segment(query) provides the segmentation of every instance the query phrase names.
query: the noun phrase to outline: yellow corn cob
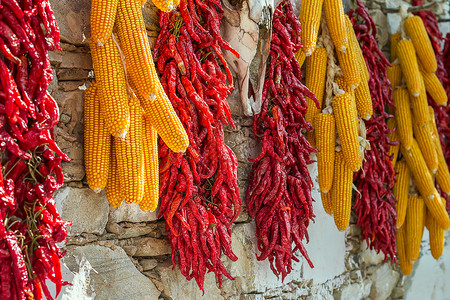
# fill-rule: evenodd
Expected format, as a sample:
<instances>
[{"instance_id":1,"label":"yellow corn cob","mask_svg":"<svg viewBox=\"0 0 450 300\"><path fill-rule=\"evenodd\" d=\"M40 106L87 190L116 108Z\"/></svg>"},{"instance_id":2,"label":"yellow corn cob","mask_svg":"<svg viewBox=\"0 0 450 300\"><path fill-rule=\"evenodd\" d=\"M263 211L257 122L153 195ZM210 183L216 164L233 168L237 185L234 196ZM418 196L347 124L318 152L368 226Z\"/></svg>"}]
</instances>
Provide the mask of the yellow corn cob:
<instances>
[{"instance_id":1,"label":"yellow corn cob","mask_svg":"<svg viewBox=\"0 0 450 300\"><path fill-rule=\"evenodd\" d=\"M305 54L302 50L301 48L300 50L298 50L295 54L296 60L298 61L300 68L302 67L304 62L306 58Z\"/></svg>"},{"instance_id":2,"label":"yellow corn cob","mask_svg":"<svg viewBox=\"0 0 450 300\"><path fill-rule=\"evenodd\" d=\"M348 227L350 219L351 211L352 182L353 178L353 171L348 166L344 159L342 152L336 152L335 156L334 173L333 185L331 191L331 199L333 207L332 209L334 216L334 220L337 227L339 231L343 231Z\"/></svg>"},{"instance_id":3,"label":"yellow corn cob","mask_svg":"<svg viewBox=\"0 0 450 300\"><path fill-rule=\"evenodd\" d=\"M389 118L387 122L387 127L390 129L396 129L395 131L388 134L389 141L394 142L399 141L396 126L397 128L395 118ZM391 156L392 158L392 163L394 168L395 166L397 161L400 145L393 145L395 146L390 146L388 154L390 158Z\"/></svg>"},{"instance_id":4,"label":"yellow corn cob","mask_svg":"<svg viewBox=\"0 0 450 300\"><path fill-rule=\"evenodd\" d=\"M442 228L446 229L450 227L450 221L444 205L440 202L438 197L439 195L435 187L431 173L427 167L424 159L417 143L414 139L410 150L402 149L402 153L413 176L413 180L428 209L433 216Z\"/></svg>"},{"instance_id":5,"label":"yellow corn cob","mask_svg":"<svg viewBox=\"0 0 450 300\"><path fill-rule=\"evenodd\" d=\"M325 48L317 48L311 56L307 57L306 62L306 85L316 96L318 100L320 107L322 107L323 98L325 86L326 73L327 65L327 53ZM305 116L305 120L313 125L313 120L315 115L321 110L316 108L316 104L308 97L306 97L307 105L307 111ZM315 145L314 135L313 131L307 132L307 137L311 144Z\"/></svg>"},{"instance_id":6,"label":"yellow corn cob","mask_svg":"<svg viewBox=\"0 0 450 300\"><path fill-rule=\"evenodd\" d=\"M100 104L99 99L96 94L96 83L92 83L85 92L84 99L84 156L87 181L90 188L97 192L105 188L107 183L108 178L111 142L110 134L109 133L105 126L103 117L100 112Z\"/></svg>"},{"instance_id":7,"label":"yellow corn cob","mask_svg":"<svg viewBox=\"0 0 450 300\"><path fill-rule=\"evenodd\" d=\"M351 22L348 16L346 14L345 16L346 27L347 31L349 40L349 44L351 44L354 52L359 69L361 82L364 81L368 82L369 78L369 74L365 60L360 47L359 43L357 39Z\"/></svg>"},{"instance_id":8,"label":"yellow corn cob","mask_svg":"<svg viewBox=\"0 0 450 300\"><path fill-rule=\"evenodd\" d=\"M143 199L145 177L144 172L143 140L142 137L142 110L136 98L132 97L130 99L130 105L131 125L129 133L124 141L117 138L115 138L114 142L120 182L124 191L124 200L128 203L138 203Z\"/></svg>"},{"instance_id":9,"label":"yellow corn cob","mask_svg":"<svg viewBox=\"0 0 450 300\"><path fill-rule=\"evenodd\" d=\"M438 139L438 133L436 124L435 120L435 116L433 107L429 106L428 107L429 121L428 125L430 126L431 130L431 134L433 139Z\"/></svg>"},{"instance_id":10,"label":"yellow corn cob","mask_svg":"<svg viewBox=\"0 0 450 300\"><path fill-rule=\"evenodd\" d=\"M156 83L160 79L150 71L154 66L151 52L140 3L138 0L119 0L119 4L116 23L120 45L126 60L126 69L128 78L139 94L145 99L154 100L157 87Z\"/></svg>"},{"instance_id":11,"label":"yellow corn cob","mask_svg":"<svg viewBox=\"0 0 450 300\"><path fill-rule=\"evenodd\" d=\"M411 174L409 169L405 162L400 161L395 165L395 170L398 174L396 183L394 184L393 191L394 196L397 201L397 228L402 227L404 223L407 210L408 198L408 192Z\"/></svg>"},{"instance_id":12,"label":"yellow corn cob","mask_svg":"<svg viewBox=\"0 0 450 300\"><path fill-rule=\"evenodd\" d=\"M301 35L301 39L303 46L303 51L307 57L313 54L315 50L321 19L322 11L323 0L304 0L301 4L299 17L302 28Z\"/></svg>"},{"instance_id":13,"label":"yellow corn cob","mask_svg":"<svg viewBox=\"0 0 450 300\"><path fill-rule=\"evenodd\" d=\"M144 6L146 4L147 0L141 0L141 5Z\"/></svg>"},{"instance_id":14,"label":"yellow corn cob","mask_svg":"<svg viewBox=\"0 0 450 300\"><path fill-rule=\"evenodd\" d=\"M149 122L145 116L143 122L143 147L145 170L145 174L144 195L139 205L140 205L141 210L146 211L148 210L153 211L157 208L159 196L159 171L158 148L157 132L154 129Z\"/></svg>"},{"instance_id":15,"label":"yellow corn cob","mask_svg":"<svg viewBox=\"0 0 450 300\"><path fill-rule=\"evenodd\" d=\"M401 33L399 32L400 33L395 33L390 36L390 48L391 62L394 62L397 57L397 46L401 39Z\"/></svg>"},{"instance_id":16,"label":"yellow corn cob","mask_svg":"<svg viewBox=\"0 0 450 300\"><path fill-rule=\"evenodd\" d=\"M436 180L443 192L449 194L450 192L450 174L449 169L446 163L441 144L439 138L434 138L433 141L434 149L435 149L438 160L438 165L436 175Z\"/></svg>"},{"instance_id":17,"label":"yellow corn cob","mask_svg":"<svg viewBox=\"0 0 450 300\"><path fill-rule=\"evenodd\" d=\"M91 50L94 67L95 75L97 82L97 91L100 102L101 111L105 121L105 125L109 132L114 136L119 136L123 138L127 133L130 126L130 118L128 106L128 98L125 74L120 56L119 50L112 36L104 41L104 46L100 46L95 43L91 43Z\"/></svg>"},{"instance_id":18,"label":"yellow corn cob","mask_svg":"<svg viewBox=\"0 0 450 300\"><path fill-rule=\"evenodd\" d=\"M345 52L349 47L349 39L346 31L345 20L345 16L343 8L343 2L340 0L324 0L324 8L326 21L329 29L332 40L337 52Z\"/></svg>"},{"instance_id":19,"label":"yellow corn cob","mask_svg":"<svg viewBox=\"0 0 450 300\"><path fill-rule=\"evenodd\" d=\"M438 157L433 143L432 136L431 128L429 127L429 123L423 126L419 126L413 121L413 128L415 139L416 139L422 154L424 158L428 168L432 174L435 174L438 168Z\"/></svg>"},{"instance_id":20,"label":"yellow corn cob","mask_svg":"<svg viewBox=\"0 0 450 300\"><path fill-rule=\"evenodd\" d=\"M101 47L104 43L104 41L111 37L116 17L117 9L119 0L91 0L91 14L90 18L91 32L91 43L100 45Z\"/></svg>"},{"instance_id":21,"label":"yellow corn cob","mask_svg":"<svg viewBox=\"0 0 450 300\"><path fill-rule=\"evenodd\" d=\"M153 4L159 9L165 12L170 12L174 7L174 1L172 0L152 0ZM177 6L179 4L179 0L178 2ZM128 1L130 0L125 0Z\"/></svg>"},{"instance_id":22,"label":"yellow corn cob","mask_svg":"<svg viewBox=\"0 0 450 300\"><path fill-rule=\"evenodd\" d=\"M356 171L360 169L362 161L359 144L358 133L358 122L356 116L356 105L354 99L354 97L347 93L334 96L332 104L335 116L337 132L340 139L344 158L348 166L352 171Z\"/></svg>"},{"instance_id":23,"label":"yellow corn cob","mask_svg":"<svg viewBox=\"0 0 450 300\"><path fill-rule=\"evenodd\" d=\"M424 82L426 90L430 95L431 97L438 105L445 106L447 105L448 99L447 94L441 83L435 74L436 73L421 72Z\"/></svg>"},{"instance_id":24,"label":"yellow corn cob","mask_svg":"<svg viewBox=\"0 0 450 300\"><path fill-rule=\"evenodd\" d=\"M424 216L425 205L422 197L418 197L409 195L408 200L408 206L406 218L405 222L406 230L406 251L408 260L412 261L416 261L420 253L420 247L425 223Z\"/></svg>"},{"instance_id":25,"label":"yellow corn cob","mask_svg":"<svg viewBox=\"0 0 450 300\"><path fill-rule=\"evenodd\" d=\"M397 254L402 273L405 275L409 275L412 271L413 265L409 260L406 253L406 226L402 226L401 228L397 229Z\"/></svg>"},{"instance_id":26,"label":"yellow corn cob","mask_svg":"<svg viewBox=\"0 0 450 300\"><path fill-rule=\"evenodd\" d=\"M387 76L388 78L391 83L392 89L394 89L397 87L401 86L402 81L402 77L401 68L399 64L392 64L392 66L390 68L389 66L386 68L387 72Z\"/></svg>"},{"instance_id":27,"label":"yellow corn cob","mask_svg":"<svg viewBox=\"0 0 450 300\"><path fill-rule=\"evenodd\" d=\"M355 98L356 106L358 113L361 117L361 118L365 120L369 120L373 114L373 108L371 96L369 87L367 81L361 81L361 82L355 91Z\"/></svg>"},{"instance_id":28,"label":"yellow corn cob","mask_svg":"<svg viewBox=\"0 0 450 300\"><path fill-rule=\"evenodd\" d=\"M418 57L423 64L424 68L427 72L435 72L437 69L437 63L434 51L426 29L421 18L418 16L414 16L407 19L404 23L405 29L413 44L416 51Z\"/></svg>"},{"instance_id":29,"label":"yellow corn cob","mask_svg":"<svg viewBox=\"0 0 450 300\"><path fill-rule=\"evenodd\" d=\"M409 95L407 90L403 88L397 88L393 93L393 101L396 106L395 115L396 122L399 140L403 148L410 149L413 139L412 118L409 99Z\"/></svg>"},{"instance_id":30,"label":"yellow corn cob","mask_svg":"<svg viewBox=\"0 0 450 300\"><path fill-rule=\"evenodd\" d=\"M318 174L318 178L320 190L324 193L328 193L333 185L333 180L335 153L335 120L334 115L330 114L319 113L315 116L314 121L316 140L316 146L319 151L317 154Z\"/></svg>"},{"instance_id":31,"label":"yellow corn cob","mask_svg":"<svg viewBox=\"0 0 450 300\"><path fill-rule=\"evenodd\" d=\"M356 60L355 51L353 45L349 43L349 46L345 52L340 51L336 51L338 56L339 64L342 70L344 78L347 84L349 84L354 90L360 83L361 78L360 76L360 72L357 59Z\"/></svg>"},{"instance_id":32,"label":"yellow corn cob","mask_svg":"<svg viewBox=\"0 0 450 300\"><path fill-rule=\"evenodd\" d=\"M439 225L433 217L428 211L427 213L427 219L429 235L430 247L431 253L432 255L436 260L442 255L445 241L445 230L439 226ZM446 201L442 199L441 197L441 201Z\"/></svg>"},{"instance_id":33,"label":"yellow corn cob","mask_svg":"<svg viewBox=\"0 0 450 300\"><path fill-rule=\"evenodd\" d=\"M419 96L414 96L410 95L410 99L413 115L413 121L419 126L423 126L429 122L428 106L428 102L425 87L423 80L421 80L420 85L421 87Z\"/></svg>"},{"instance_id":34,"label":"yellow corn cob","mask_svg":"<svg viewBox=\"0 0 450 300\"><path fill-rule=\"evenodd\" d=\"M331 192L325 193L322 192L321 194L322 204L324 209L327 214L332 215L333 213L333 205L332 201Z\"/></svg>"},{"instance_id":35,"label":"yellow corn cob","mask_svg":"<svg viewBox=\"0 0 450 300\"><path fill-rule=\"evenodd\" d=\"M353 97L355 93L355 90L349 85L345 82L344 77L340 76L338 76L334 78L335 83L338 84L339 88L346 92L347 93L351 94Z\"/></svg>"},{"instance_id":36,"label":"yellow corn cob","mask_svg":"<svg viewBox=\"0 0 450 300\"><path fill-rule=\"evenodd\" d=\"M111 144L110 157L110 166L108 174L108 178L106 188L106 195L107 199L111 206L115 207L119 207L124 199L124 191L119 177L119 173L117 165L116 153L115 152L114 142L112 139L110 143Z\"/></svg>"},{"instance_id":37,"label":"yellow corn cob","mask_svg":"<svg viewBox=\"0 0 450 300\"><path fill-rule=\"evenodd\" d=\"M420 73L415 52L414 47L411 41L407 40L403 40L398 43L397 48L397 53L401 68L402 73L404 77L408 90L411 94L416 97L422 92L421 88L423 84L423 80Z\"/></svg>"}]
</instances>

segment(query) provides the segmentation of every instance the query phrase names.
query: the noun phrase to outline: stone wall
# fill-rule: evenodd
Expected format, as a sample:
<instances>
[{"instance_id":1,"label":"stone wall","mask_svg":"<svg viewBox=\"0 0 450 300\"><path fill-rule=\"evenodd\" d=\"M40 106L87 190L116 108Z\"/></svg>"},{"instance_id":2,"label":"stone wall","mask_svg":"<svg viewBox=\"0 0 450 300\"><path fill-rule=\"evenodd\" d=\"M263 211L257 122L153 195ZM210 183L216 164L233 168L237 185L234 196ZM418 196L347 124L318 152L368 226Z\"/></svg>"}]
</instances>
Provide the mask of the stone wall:
<instances>
[{"instance_id":1,"label":"stone wall","mask_svg":"<svg viewBox=\"0 0 450 300\"><path fill-rule=\"evenodd\" d=\"M51 53L51 59L54 70L55 80L49 88L60 106L61 119L56 131L56 137L59 144L73 161L63 164L66 184L56 195L55 199L64 219L74 220L65 248L68 252L64 260L64 278L74 284L65 288L59 299L265 299L332 299L400 299L444 299L450 295L450 284L444 281L450 277L450 237L447 231L447 246L441 259L436 262L430 255L428 237L424 236L422 254L411 275L407 277L402 276L398 266L389 262L383 263L384 257L366 249L365 242L360 240L359 226L352 225L344 232L337 232L332 218L323 211L317 186L317 167L313 164L309 168L315 183L313 190L315 221L309 228L310 242L305 246L316 268L310 269L303 259L294 265L294 270L283 282L272 274L267 261L259 262L255 259L256 241L254 236L255 228L244 209L233 228L232 245L239 260L233 263L225 260L225 265L236 280L225 280L222 289L218 289L213 274L207 274L205 282L205 293L203 297L195 283L186 281L176 267L173 271L170 256L171 249L166 237L164 221L158 220L156 213L142 213L136 205L123 205L117 209L110 208L104 193L96 194L87 188L83 163L83 92L93 79L92 63L89 52L89 20L90 0L50 0L61 28L63 51ZM250 165L247 158L256 156L259 150L251 132L251 119L243 116L236 92L228 98L237 130L226 128L226 142L236 154L239 162L239 187L244 195ZM380 44L387 48L389 29L398 26L398 16L383 14L378 6L386 2L388 6L397 7L400 1L371 1L372 12L380 29ZM144 9L149 37L153 41L158 29L154 6L147 4ZM440 15L449 10L447 6L439 10Z\"/></svg>"}]
</instances>

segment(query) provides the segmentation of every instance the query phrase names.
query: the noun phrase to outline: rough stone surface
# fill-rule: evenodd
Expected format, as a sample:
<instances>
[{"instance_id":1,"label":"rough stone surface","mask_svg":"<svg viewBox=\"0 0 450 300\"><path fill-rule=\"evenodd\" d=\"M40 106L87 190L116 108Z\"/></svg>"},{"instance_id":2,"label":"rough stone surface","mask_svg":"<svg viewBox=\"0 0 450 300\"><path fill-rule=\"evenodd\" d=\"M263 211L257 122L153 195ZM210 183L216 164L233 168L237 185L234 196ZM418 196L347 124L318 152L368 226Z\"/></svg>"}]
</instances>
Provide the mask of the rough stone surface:
<instances>
[{"instance_id":1,"label":"rough stone surface","mask_svg":"<svg viewBox=\"0 0 450 300\"><path fill-rule=\"evenodd\" d=\"M136 245L137 249L136 254L135 252L134 256L155 256L166 255L171 253L171 248L169 243L167 240L157 239L149 237L145 238L141 238L136 240L134 244Z\"/></svg>"},{"instance_id":2,"label":"rough stone surface","mask_svg":"<svg viewBox=\"0 0 450 300\"><path fill-rule=\"evenodd\" d=\"M373 275L373 282L371 290L370 297L375 300L383 300L388 298L392 292L392 291L396 285L399 278L400 277L399 273L395 272L392 268L388 262L379 266Z\"/></svg>"},{"instance_id":3,"label":"rough stone surface","mask_svg":"<svg viewBox=\"0 0 450 300\"><path fill-rule=\"evenodd\" d=\"M120 207L116 208L111 207L110 212L109 220L116 223L125 222L132 222L136 223L143 222L148 222L157 220L157 212L145 212L141 211L138 204L129 204L123 203Z\"/></svg>"},{"instance_id":4,"label":"rough stone surface","mask_svg":"<svg viewBox=\"0 0 450 300\"><path fill-rule=\"evenodd\" d=\"M95 299L105 299L154 300L158 299L160 293L150 279L147 278L139 272L131 262L124 250L119 247L112 249L101 246L93 245L78 247L68 253L64 260L65 264L74 272L80 272L79 266L80 262L88 262L91 268L87 274L86 283L89 287L90 296L95 296ZM81 294L75 299L83 299Z\"/></svg>"},{"instance_id":5,"label":"rough stone surface","mask_svg":"<svg viewBox=\"0 0 450 300\"><path fill-rule=\"evenodd\" d=\"M158 261L154 259L144 259L140 261L139 262L142 267L144 271L152 270L153 269L158 265Z\"/></svg>"},{"instance_id":6,"label":"rough stone surface","mask_svg":"<svg viewBox=\"0 0 450 300\"><path fill-rule=\"evenodd\" d=\"M85 233L103 234L108 218L108 213L109 205L106 200L104 193L97 194L91 190L86 188L80 189L65 187L58 191L55 196L55 201L60 203L62 210L62 219L73 221L73 225L69 228L70 235L75 235Z\"/></svg>"}]
</instances>

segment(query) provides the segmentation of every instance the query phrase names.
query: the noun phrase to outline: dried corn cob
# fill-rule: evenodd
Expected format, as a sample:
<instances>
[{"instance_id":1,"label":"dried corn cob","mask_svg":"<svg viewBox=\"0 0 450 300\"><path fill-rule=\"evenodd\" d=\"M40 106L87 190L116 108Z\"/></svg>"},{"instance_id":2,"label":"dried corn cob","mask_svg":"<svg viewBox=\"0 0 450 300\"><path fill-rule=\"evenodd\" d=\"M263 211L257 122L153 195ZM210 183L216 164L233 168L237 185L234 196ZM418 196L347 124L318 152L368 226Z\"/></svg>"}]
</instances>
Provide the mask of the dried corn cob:
<instances>
[{"instance_id":1,"label":"dried corn cob","mask_svg":"<svg viewBox=\"0 0 450 300\"><path fill-rule=\"evenodd\" d=\"M143 199L145 177L144 172L144 164L142 130L142 116L143 112L136 98L131 97L129 103L131 119L131 124L129 133L124 141L117 138L114 139L114 145L116 153L117 165L117 170L119 173L119 177L124 194L124 200L128 203L138 203Z\"/></svg>"},{"instance_id":2,"label":"dried corn cob","mask_svg":"<svg viewBox=\"0 0 450 300\"><path fill-rule=\"evenodd\" d=\"M100 111L100 102L96 92L97 90L96 83L92 83L85 92L84 99L84 150L85 168L88 185L92 189L97 192L105 188L107 183L109 170L111 142L110 134L105 126L103 117Z\"/></svg>"},{"instance_id":3,"label":"dried corn cob","mask_svg":"<svg viewBox=\"0 0 450 300\"><path fill-rule=\"evenodd\" d=\"M387 122L387 126L390 130L394 129L396 130L388 134L388 138L390 142L395 142L399 141L398 135L396 127L397 127L396 123L395 118L389 118ZM391 145L389 149L388 155L393 158L390 160L392 161L393 167L395 167L397 160L400 146L399 144L397 145Z\"/></svg>"},{"instance_id":4,"label":"dried corn cob","mask_svg":"<svg viewBox=\"0 0 450 300\"><path fill-rule=\"evenodd\" d=\"M111 36L104 41L104 46L100 46L95 43L91 43L91 50L97 84L97 91L100 102L101 111L105 121L105 125L109 132L114 136L124 138L130 126L130 117L129 113L127 88L125 75L118 47Z\"/></svg>"},{"instance_id":5,"label":"dried corn cob","mask_svg":"<svg viewBox=\"0 0 450 300\"><path fill-rule=\"evenodd\" d=\"M144 193L143 198L140 203L141 210L146 211L148 210L153 211L157 208L159 196L159 171L158 148L157 132L151 125L145 115L143 121L143 149L145 170L145 174Z\"/></svg>"},{"instance_id":6,"label":"dried corn cob","mask_svg":"<svg viewBox=\"0 0 450 300\"><path fill-rule=\"evenodd\" d=\"M436 180L439 186L444 193L450 194L450 174L443 152L441 144L438 138L434 138L433 141L434 149L435 149L438 160L438 165L436 175Z\"/></svg>"},{"instance_id":7,"label":"dried corn cob","mask_svg":"<svg viewBox=\"0 0 450 300\"><path fill-rule=\"evenodd\" d=\"M116 17L117 9L119 0L92 0L91 3L90 21L91 29L91 43L103 46L105 41L106 40L111 37Z\"/></svg>"},{"instance_id":8,"label":"dried corn cob","mask_svg":"<svg viewBox=\"0 0 450 300\"><path fill-rule=\"evenodd\" d=\"M389 80L391 83L392 89L395 89L396 87L400 87L402 83L402 77L401 66L398 64L392 64L392 66L386 68L387 72L387 76Z\"/></svg>"},{"instance_id":9,"label":"dried corn cob","mask_svg":"<svg viewBox=\"0 0 450 300\"><path fill-rule=\"evenodd\" d=\"M397 228L402 227L404 223L407 210L408 198L408 192L411 175L408 167L404 161L398 161L395 167L395 170L398 174L396 183L394 184L393 191L394 196L397 201Z\"/></svg>"},{"instance_id":10,"label":"dried corn cob","mask_svg":"<svg viewBox=\"0 0 450 300\"><path fill-rule=\"evenodd\" d=\"M447 105L448 99L447 94L444 88L438 78L434 73L421 72L424 82L426 91L428 92L431 97L438 105L445 106Z\"/></svg>"},{"instance_id":11,"label":"dried corn cob","mask_svg":"<svg viewBox=\"0 0 450 300\"><path fill-rule=\"evenodd\" d=\"M432 256L437 260L442 254L445 242L445 230L439 226L439 225L433 217L428 211L427 214L427 221L429 234L430 248ZM441 197L441 201L446 201L442 199Z\"/></svg>"},{"instance_id":12,"label":"dried corn cob","mask_svg":"<svg viewBox=\"0 0 450 300\"><path fill-rule=\"evenodd\" d=\"M321 193L322 204L324 209L327 214L332 215L333 213L333 205L332 201L331 192L327 192L329 193Z\"/></svg>"},{"instance_id":13,"label":"dried corn cob","mask_svg":"<svg viewBox=\"0 0 450 300\"><path fill-rule=\"evenodd\" d=\"M345 20L345 16L343 8L343 2L340 0L324 0L324 8L326 20L330 33L332 40L337 52L345 52L349 47L349 41L348 36L346 30Z\"/></svg>"},{"instance_id":14,"label":"dried corn cob","mask_svg":"<svg viewBox=\"0 0 450 300\"><path fill-rule=\"evenodd\" d=\"M325 48L317 48L311 56L307 57L306 62L306 85L316 96L321 108L322 106L325 84L327 64L327 53ZM307 105L307 111L305 115L305 120L313 125L313 120L315 115L321 111L317 108L315 102L308 97L306 97ZM315 146L314 136L314 132L310 130L307 134L308 140Z\"/></svg>"},{"instance_id":15,"label":"dried corn cob","mask_svg":"<svg viewBox=\"0 0 450 300\"><path fill-rule=\"evenodd\" d=\"M361 80L359 67L358 62L355 55L355 50L353 44L349 44L349 46L345 52L340 51L336 51L338 56L339 66L341 67L345 82L350 85L354 89L356 89L360 83Z\"/></svg>"},{"instance_id":16,"label":"dried corn cob","mask_svg":"<svg viewBox=\"0 0 450 300\"><path fill-rule=\"evenodd\" d=\"M437 63L434 51L426 29L421 18L418 16L413 16L404 21L405 29L413 44L418 57L423 64L424 68L427 72L435 72L437 69Z\"/></svg>"},{"instance_id":17,"label":"dried corn cob","mask_svg":"<svg viewBox=\"0 0 450 300\"><path fill-rule=\"evenodd\" d=\"M304 62L306 58L305 54L302 50L301 48L300 50L298 50L295 54L296 59L298 62L300 67L302 67Z\"/></svg>"},{"instance_id":18,"label":"dried corn cob","mask_svg":"<svg viewBox=\"0 0 450 300\"><path fill-rule=\"evenodd\" d=\"M406 218L405 222L406 230L406 252L408 260L412 261L416 261L420 253L420 247L423 234L425 221L424 216L425 205L422 197L409 195L408 200L408 205Z\"/></svg>"},{"instance_id":19,"label":"dried corn cob","mask_svg":"<svg viewBox=\"0 0 450 300\"><path fill-rule=\"evenodd\" d=\"M314 121L316 140L316 145L319 152L317 153L318 175L319 186L322 193L328 193L332 187L333 181L335 150L335 120L334 115L330 114L319 113L315 116Z\"/></svg>"},{"instance_id":20,"label":"dried corn cob","mask_svg":"<svg viewBox=\"0 0 450 300\"><path fill-rule=\"evenodd\" d=\"M397 127L398 135L401 145L406 149L410 148L413 140L412 117L410 106L409 94L407 90L403 88L397 88L393 93L393 99L394 103L397 107L394 113Z\"/></svg>"},{"instance_id":21,"label":"dried corn cob","mask_svg":"<svg viewBox=\"0 0 450 300\"><path fill-rule=\"evenodd\" d=\"M356 89L355 92L355 99L357 111L361 118L365 120L369 120L372 117L373 113L373 109L372 100L369 87L367 81L362 81Z\"/></svg>"},{"instance_id":22,"label":"dried corn cob","mask_svg":"<svg viewBox=\"0 0 450 300\"><path fill-rule=\"evenodd\" d=\"M179 5L179 0L177 4L175 4L173 0L152 0L153 4L159 9L164 12L169 12L173 10L174 6L174 4L177 5ZM145 0L140 0L143 1Z\"/></svg>"},{"instance_id":23,"label":"dried corn cob","mask_svg":"<svg viewBox=\"0 0 450 300\"><path fill-rule=\"evenodd\" d=\"M413 143L409 151L402 147L402 153L413 176L413 180L428 209L442 228L446 229L450 227L450 220L444 205L440 202L438 197L439 195L435 187L431 173L428 169L417 142L413 139Z\"/></svg>"},{"instance_id":24,"label":"dried corn cob","mask_svg":"<svg viewBox=\"0 0 450 300\"><path fill-rule=\"evenodd\" d=\"M406 253L406 226L403 226L397 230L397 254L402 273L405 275L409 275L412 271L413 265L409 260Z\"/></svg>"},{"instance_id":25,"label":"dried corn cob","mask_svg":"<svg viewBox=\"0 0 450 300\"><path fill-rule=\"evenodd\" d=\"M354 52L360 73L360 77L361 81L366 81L366 83L369 79L369 74L365 60L354 30L351 22L348 16L346 14L345 17L346 27L347 31L349 40L349 44L351 44Z\"/></svg>"},{"instance_id":26,"label":"dried corn cob","mask_svg":"<svg viewBox=\"0 0 450 300\"><path fill-rule=\"evenodd\" d=\"M111 144L110 157L110 166L108 174L108 178L106 188L106 197L111 206L115 207L119 207L124 199L124 192L121 181L120 182L119 174L117 166L117 162L114 144L112 139L110 143Z\"/></svg>"},{"instance_id":27,"label":"dried corn cob","mask_svg":"<svg viewBox=\"0 0 450 300\"><path fill-rule=\"evenodd\" d=\"M427 97L425 89L425 85L423 83L423 79L420 84L421 86L420 92L419 96L416 97L411 95L410 98L411 105L413 114L413 119L415 123L419 126L423 126L427 124L429 122L428 105Z\"/></svg>"},{"instance_id":28,"label":"dried corn cob","mask_svg":"<svg viewBox=\"0 0 450 300\"><path fill-rule=\"evenodd\" d=\"M336 152L335 156L334 173L333 185L331 191L331 196L333 208L334 220L338 230L343 231L348 227L350 219L351 211L352 182L353 178L353 172L344 159L343 152Z\"/></svg>"},{"instance_id":29,"label":"dried corn cob","mask_svg":"<svg viewBox=\"0 0 450 300\"><path fill-rule=\"evenodd\" d=\"M321 20L323 0L304 0L301 4L299 17L302 28L301 35L301 39L303 46L303 51L307 57L313 54L315 50Z\"/></svg>"},{"instance_id":30,"label":"dried corn cob","mask_svg":"<svg viewBox=\"0 0 450 300\"><path fill-rule=\"evenodd\" d=\"M339 88L347 93L351 94L353 97L355 93L355 91L350 85L345 82L344 77L340 76L336 76L334 79L335 83L339 86Z\"/></svg>"},{"instance_id":31,"label":"dried corn cob","mask_svg":"<svg viewBox=\"0 0 450 300\"><path fill-rule=\"evenodd\" d=\"M403 40L398 43L397 48L397 53L401 68L402 73L404 77L408 90L413 97L418 97L422 91L421 88L423 84L423 80L420 73L415 52L414 47L411 41L407 40Z\"/></svg>"},{"instance_id":32,"label":"dried corn cob","mask_svg":"<svg viewBox=\"0 0 450 300\"><path fill-rule=\"evenodd\" d=\"M432 174L435 174L438 168L438 157L432 139L432 133L428 123L422 126L418 126L414 121L413 123L413 128L415 139L416 139L422 154L424 158L428 168Z\"/></svg>"},{"instance_id":33,"label":"dried corn cob","mask_svg":"<svg viewBox=\"0 0 450 300\"><path fill-rule=\"evenodd\" d=\"M394 62L397 58L397 46L401 39L401 33L399 32L397 33L395 33L390 36L390 48L391 62Z\"/></svg>"},{"instance_id":34,"label":"dried corn cob","mask_svg":"<svg viewBox=\"0 0 450 300\"><path fill-rule=\"evenodd\" d=\"M345 160L352 171L356 171L360 169L362 161L359 145L358 132L358 122L356 116L356 105L353 96L348 93L334 96L332 104L335 115L337 132L341 143L343 155Z\"/></svg>"}]
</instances>

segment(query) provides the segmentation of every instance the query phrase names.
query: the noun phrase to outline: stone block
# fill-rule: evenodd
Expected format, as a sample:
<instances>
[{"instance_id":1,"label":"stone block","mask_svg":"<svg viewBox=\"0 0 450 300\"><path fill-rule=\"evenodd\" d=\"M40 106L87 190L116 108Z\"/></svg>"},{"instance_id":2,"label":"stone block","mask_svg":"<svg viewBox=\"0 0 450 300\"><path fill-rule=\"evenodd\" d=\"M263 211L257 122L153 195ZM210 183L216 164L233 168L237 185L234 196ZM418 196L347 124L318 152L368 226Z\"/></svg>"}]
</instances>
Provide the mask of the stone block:
<instances>
[{"instance_id":1,"label":"stone block","mask_svg":"<svg viewBox=\"0 0 450 300\"><path fill-rule=\"evenodd\" d=\"M117 208L111 207L110 212L110 222L120 223L121 222L129 222L136 223L145 222L149 222L157 220L157 212L144 212L140 209L138 204L130 204L124 203Z\"/></svg>"},{"instance_id":2,"label":"stone block","mask_svg":"<svg viewBox=\"0 0 450 300\"><path fill-rule=\"evenodd\" d=\"M169 243L167 239L157 239L150 237L146 237L144 238L140 238L135 240L134 245L138 248L134 256L141 257L143 256L148 257L166 255L171 253L171 248Z\"/></svg>"},{"instance_id":3,"label":"stone block","mask_svg":"<svg viewBox=\"0 0 450 300\"><path fill-rule=\"evenodd\" d=\"M372 278L373 282L370 294L370 297L374 300L385 300L391 295L392 291L396 286L398 280L400 276L397 272L393 271L389 263L385 263L377 268L373 274Z\"/></svg>"}]
</instances>

